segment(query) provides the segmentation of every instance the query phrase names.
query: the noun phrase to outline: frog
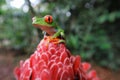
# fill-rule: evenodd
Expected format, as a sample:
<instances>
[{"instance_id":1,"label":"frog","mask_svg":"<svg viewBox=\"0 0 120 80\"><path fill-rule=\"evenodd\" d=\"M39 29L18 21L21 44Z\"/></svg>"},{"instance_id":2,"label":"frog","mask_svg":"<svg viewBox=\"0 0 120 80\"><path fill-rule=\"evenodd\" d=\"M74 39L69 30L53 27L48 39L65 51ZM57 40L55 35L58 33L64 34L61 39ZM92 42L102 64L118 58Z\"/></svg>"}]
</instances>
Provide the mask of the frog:
<instances>
[{"instance_id":1,"label":"frog","mask_svg":"<svg viewBox=\"0 0 120 80\"><path fill-rule=\"evenodd\" d=\"M63 42L64 44L65 40L65 36L64 31L60 26L59 27L51 15L46 15L46 16L39 18L41 17L36 17L36 16L32 18L32 22L33 26L35 26L37 28L41 29L44 33L45 36L46 34L53 37L52 38L52 39L56 38L60 38L62 39L58 42Z\"/></svg>"}]
</instances>

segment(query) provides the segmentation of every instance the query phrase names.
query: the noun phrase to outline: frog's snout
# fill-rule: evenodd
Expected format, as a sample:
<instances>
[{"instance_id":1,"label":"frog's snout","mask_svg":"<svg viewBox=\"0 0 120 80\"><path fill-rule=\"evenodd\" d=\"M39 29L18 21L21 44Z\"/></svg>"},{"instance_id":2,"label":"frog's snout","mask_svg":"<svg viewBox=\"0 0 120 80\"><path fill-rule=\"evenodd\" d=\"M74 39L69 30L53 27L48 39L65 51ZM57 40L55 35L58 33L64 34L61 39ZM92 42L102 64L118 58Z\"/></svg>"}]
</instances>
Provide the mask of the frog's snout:
<instances>
[{"instance_id":1,"label":"frog's snout","mask_svg":"<svg viewBox=\"0 0 120 80\"><path fill-rule=\"evenodd\" d=\"M33 16L32 21L35 21L36 17L34 17Z\"/></svg>"},{"instance_id":2,"label":"frog's snout","mask_svg":"<svg viewBox=\"0 0 120 80\"><path fill-rule=\"evenodd\" d=\"M32 20L32 24L35 24L37 19L35 18L37 17L33 17Z\"/></svg>"}]
</instances>

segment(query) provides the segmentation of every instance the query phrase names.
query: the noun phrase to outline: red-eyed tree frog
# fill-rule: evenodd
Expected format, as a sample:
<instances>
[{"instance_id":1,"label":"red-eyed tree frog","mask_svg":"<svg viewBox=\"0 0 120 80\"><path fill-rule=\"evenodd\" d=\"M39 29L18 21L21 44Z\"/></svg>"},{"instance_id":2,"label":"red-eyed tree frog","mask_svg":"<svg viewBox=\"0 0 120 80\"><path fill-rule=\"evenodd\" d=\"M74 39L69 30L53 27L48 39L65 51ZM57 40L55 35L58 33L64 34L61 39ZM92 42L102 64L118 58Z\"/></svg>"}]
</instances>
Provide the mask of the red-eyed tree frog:
<instances>
[{"instance_id":1,"label":"red-eyed tree frog","mask_svg":"<svg viewBox=\"0 0 120 80\"><path fill-rule=\"evenodd\" d=\"M54 21L52 16L51 15L47 15L42 18L36 17L34 17L32 18L33 22L32 23L35 27L39 28L50 36L52 36L52 38L56 38L59 37L64 38L64 31L61 27L60 29L60 26L57 25L55 21ZM65 42L65 40L61 40L60 42Z\"/></svg>"}]
</instances>

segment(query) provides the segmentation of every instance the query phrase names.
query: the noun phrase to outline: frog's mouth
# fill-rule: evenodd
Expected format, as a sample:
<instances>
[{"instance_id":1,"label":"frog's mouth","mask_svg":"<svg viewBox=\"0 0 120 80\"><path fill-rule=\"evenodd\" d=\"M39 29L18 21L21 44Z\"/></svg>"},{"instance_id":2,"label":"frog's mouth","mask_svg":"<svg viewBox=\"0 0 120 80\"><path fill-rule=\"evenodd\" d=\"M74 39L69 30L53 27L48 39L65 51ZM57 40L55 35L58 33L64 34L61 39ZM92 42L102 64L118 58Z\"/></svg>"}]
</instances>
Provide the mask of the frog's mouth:
<instances>
[{"instance_id":1,"label":"frog's mouth","mask_svg":"<svg viewBox=\"0 0 120 80\"><path fill-rule=\"evenodd\" d=\"M35 27L41 29L43 31L44 31L50 35L52 35L56 33L56 29L55 31L54 27L49 27L44 25L34 24L33 24Z\"/></svg>"}]
</instances>

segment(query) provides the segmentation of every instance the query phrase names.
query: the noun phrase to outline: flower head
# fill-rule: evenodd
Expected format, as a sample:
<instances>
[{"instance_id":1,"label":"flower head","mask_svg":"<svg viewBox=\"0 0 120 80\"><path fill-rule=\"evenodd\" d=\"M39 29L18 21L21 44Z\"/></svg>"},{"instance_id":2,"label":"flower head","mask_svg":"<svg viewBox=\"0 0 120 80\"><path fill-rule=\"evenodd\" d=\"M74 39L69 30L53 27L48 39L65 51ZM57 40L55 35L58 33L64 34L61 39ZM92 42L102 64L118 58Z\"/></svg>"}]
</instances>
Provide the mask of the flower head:
<instances>
[{"instance_id":1,"label":"flower head","mask_svg":"<svg viewBox=\"0 0 120 80\"><path fill-rule=\"evenodd\" d=\"M91 66L89 63L82 63L81 60L80 56L72 56L70 52L66 47L64 43L59 43L60 38L52 39L50 38L52 37L46 36L40 43L37 47L36 51L31 55L29 59L28 59L23 62L22 60L20 63L20 67L16 67L14 71L14 73L16 77L17 80L99 80L99 78L97 76L95 71L94 70L88 73L87 71L88 71Z\"/></svg>"}]
</instances>

